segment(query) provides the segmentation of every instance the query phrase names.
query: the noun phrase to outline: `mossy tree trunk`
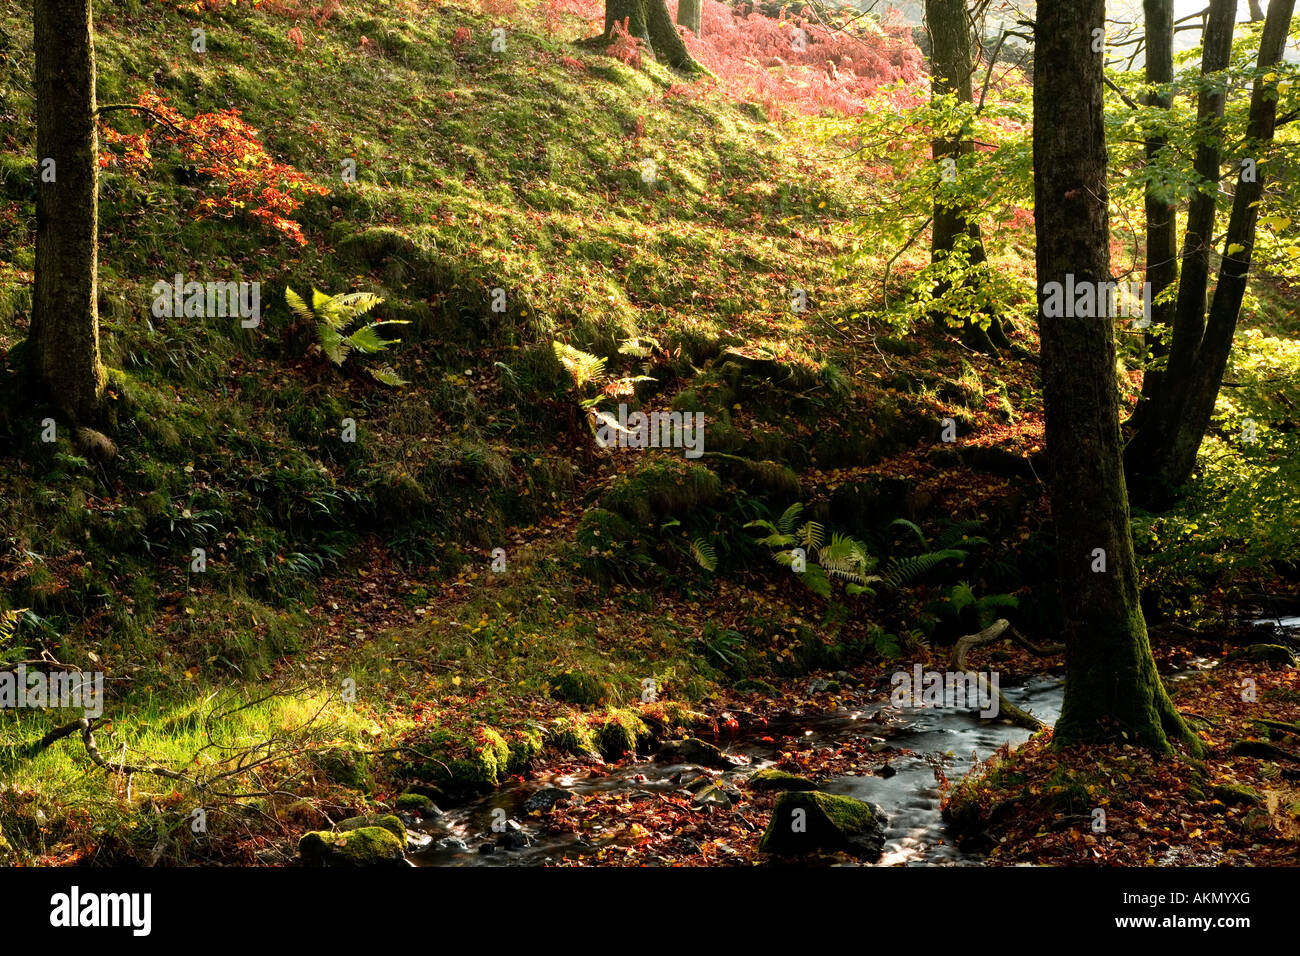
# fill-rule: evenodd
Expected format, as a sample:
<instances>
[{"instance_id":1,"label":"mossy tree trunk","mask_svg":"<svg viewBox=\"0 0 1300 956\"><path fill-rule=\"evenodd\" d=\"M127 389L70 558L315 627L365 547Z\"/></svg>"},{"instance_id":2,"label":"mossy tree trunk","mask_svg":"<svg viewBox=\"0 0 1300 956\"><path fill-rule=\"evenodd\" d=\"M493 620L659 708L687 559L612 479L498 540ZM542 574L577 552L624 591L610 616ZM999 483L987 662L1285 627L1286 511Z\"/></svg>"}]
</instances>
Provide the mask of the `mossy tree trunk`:
<instances>
[{"instance_id":1,"label":"mossy tree trunk","mask_svg":"<svg viewBox=\"0 0 1300 956\"><path fill-rule=\"evenodd\" d=\"M614 24L627 20L629 35L643 39L650 50L657 58L673 68L683 72L696 73L704 72L703 68L689 53L667 8L665 0L606 0L605 15L605 38L612 37Z\"/></svg>"},{"instance_id":2,"label":"mossy tree trunk","mask_svg":"<svg viewBox=\"0 0 1300 956\"><path fill-rule=\"evenodd\" d=\"M92 423L100 418L106 380L100 358L97 305L97 212L98 154L91 0L37 0L34 12L35 85L37 120L38 186L36 212L36 260L33 310L27 345L29 365L41 394L75 422Z\"/></svg>"},{"instance_id":3,"label":"mossy tree trunk","mask_svg":"<svg viewBox=\"0 0 1300 956\"><path fill-rule=\"evenodd\" d=\"M1191 475L1203 436L1208 430L1238 321L1250 269L1266 169L1263 161L1273 142L1277 118L1278 78L1269 71L1281 61L1296 0L1269 0L1257 61L1258 72L1250 104L1245 145L1233 154L1253 160L1248 169L1238 165L1232 207L1217 282L1207 310L1207 295L1219 189L1195 193L1189 208L1168 359L1154 391L1147 397L1137 432L1125 449L1128 478L1138 500L1158 507L1170 501ZM1199 95L1198 125L1202 132L1194 163L1196 175L1205 183L1218 184L1221 175L1225 97L1222 87L1206 86ZM1234 0L1211 0L1205 37L1202 72L1208 75L1226 69L1229 63L1237 6Z\"/></svg>"},{"instance_id":4,"label":"mossy tree trunk","mask_svg":"<svg viewBox=\"0 0 1300 956\"><path fill-rule=\"evenodd\" d=\"M702 12L702 0L679 0L677 12L677 23L690 29L697 37L701 35Z\"/></svg>"},{"instance_id":5,"label":"mossy tree trunk","mask_svg":"<svg viewBox=\"0 0 1300 956\"><path fill-rule=\"evenodd\" d=\"M1176 738L1199 752L1200 746L1173 706L1157 674L1141 612L1128 504L1122 467L1113 318L1052 318L1043 314L1047 283L1063 283L1073 273L1075 285L1110 282L1107 164L1103 119L1103 52L1093 50L1093 30L1105 25L1105 0L1074 0L1039 5L1035 35L1034 112L1033 134L1039 322L1052 514L1056 534L1067 663L1065 698L1055 733L1056 744L1122 741L1165 752Z\"/></svg>"},{"instance_id":6,"label":"mossy tree trunk","mask_svg":"<svg viewBox=\"0 0 1300 956\"><path fill-rule=\"evenodd\" d=\"M967 12L967 0L926 0L925 15L931 39L931 83L933 96L955 95L962 104L973 104L971 33ZM952 255L960 237L965 237L963 255L967 256L967 282L979 282L979 271L986 266L987 259L979 223L967 218L967 212L961 203L938 197L935 201L931 251L932 263ZM998 316L984 316L988 323L987 329L973 316L963 321L963 338L970 347L992 354L1010 345ZM951 159L950 168L962 157L974 154L974 142L960 132L954 136L938 138L932 143L932 154L936 165ZM940 281L933 292L939 299L950 290L949 282ZM937 311L932 318L942 327L947 328L947 317Z\"/></svg>"}]
</instances>

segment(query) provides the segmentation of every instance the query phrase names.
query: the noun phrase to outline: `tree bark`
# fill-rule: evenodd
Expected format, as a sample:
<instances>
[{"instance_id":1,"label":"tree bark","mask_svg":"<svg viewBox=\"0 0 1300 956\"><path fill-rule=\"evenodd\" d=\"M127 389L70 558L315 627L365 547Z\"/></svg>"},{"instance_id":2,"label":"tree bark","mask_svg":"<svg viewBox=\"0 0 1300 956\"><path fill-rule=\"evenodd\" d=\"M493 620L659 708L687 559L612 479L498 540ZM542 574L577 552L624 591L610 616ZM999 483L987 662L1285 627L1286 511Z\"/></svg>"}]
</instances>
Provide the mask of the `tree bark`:
<instances>
[{"instance_id":1,"label":"tree bark","mask_svg":"<svg viewBox=\"0 0 1300 956\"><path fill-rule=\"evenodd\" d=\"M702 11L702 0L679 0L677 11L677 23L688 28L698 37L701 33Z\"/></svg>"},{"instance_id":2,"label":"tree bark","mask_svg":"<svg viewBox=\"0 0 1300 956\"><path fill-rule=\"evenodd\" d=\"M1168 192L1148 184L1145 196L1146 231L1146 281L1149 285L1151 306L1150 326L1144 336L1144 357L1148 366L1144 375L1142 393L1128 425L1134 430L1140 429L1151 401L1159 391L1162 380L1161 371L1155 364L1167 356L1167 341L1174 314L1174 301L1156 301L1178 280L1177 208ZM1169 86L1173 80L1173 0L1144 0L1146 60L1146 82L1151 89L1147 99L1147 106L1167 111L1172 110L1173 98ZM1167 137L1161 131L1147 138L1145 153L1148 166L1156 166L1168 144Z\"/></svg>"},{"instance_id":3,"label":"tree bark","mask_svg":"<svg viewBox=\"0 0 1300 956\"><path fill-rule=\"evenodd\" d=\"M655 56L674 69L688 73L705 72L703 68L689 53L667 8L665 0L606 0L605 15L605 38L611 37L614 25L628 19L628 31L631 36L640 37Z\"/></svg>"},{"instance_id":4,"label":"tree bark","mask_svg":"<svg viewBox=\"0 0 1300 956\"><path fill-rule=\"evenodd\" d=\"M1062 713L1054 731L1055 745L1119 741L1167 752L1174 738L1199 751L1200 745L1172 705L1157 674L1141 610L1121 454L1113 317L1049 317L1044 307L1048 283L1106 283L1110 281L1107 164L1103 118L1103 51L1093 51L1093 30L1105 24L1105 0L1072 0L1039 4L1035 31L1034 112L1033 135L1039 317L1051 503L1064 614L1067 675ZM1096 548L1104 551L1104 571L1098 568Z\"/></svg>"},{"instance_id":5,"label":"tree bark","mask_svg":"<svg viewBox=\"0 0 1300 956\"><path fill-rule=\"evenodd\" d=\"M642 38L648 46L651 41L646 27L645 10L645 0L606 0L605 11L605 29L604 33L607 38L612 37L614 25L627 21L627 31L631 37Z\"/></svg>"},{"instance_id":6,"label":"tree bark","mask_svg":"<svg viewBox=\"0 0 1300 956\"><path fill-rule=\"evenodd\" d=\"M35 88L37 107L38 186L36 216L36 264L32 319L27 342L29 366L41 395L76 423L95 423L100 419L106 378L100 360L97 306L97 209L98 153L91 0L37 0L34 12ZM52 181L47 181L48 161L53 160Z\"/></svg>"},{"instance_id":7,"label":"tree bark","mask_svg":"<svg viewBox=\"0 0 1300 956\"><path fill-rule=\"evenodd\" d=\"M971 37L966 0L926 0L925 15L931 39L931 83L933 96L955 95L962 104L973 103ZM936 197L932 231L931 262L938 262L952 255L960 237L969 240L961 243L968 248L968 282L979 282L979 271L986 266L987 259L979 223L967 219L965 210L959 205ZM1010 344L997 316L990 316L987 331L971 316L963 321L963 338L970 347L993 354ZM961 157L974 154L974 143L962 134L937 139L932 143L932 154L936 165L950 159L955 164ZM934 294L939 299L951 289L947 281L936 283ZM940 328L947 328L947 317L937 310L933 317Z\"/></svg>"},{"instance_id":8,"label":"tree bark","mask_svg":"<svg viewBox=\"0 0 1300 956\"><path fill-rule=\"evenodd\" d=\"M1277 103L1276 80L1266 81L1262 76L1281 60L1296 0L1269 0L1257 63L1260 74L1253 89L1244 155L1257 160L1251 176L1244 177L1240 169L1215 292L1207 315L1206 304L1221 162L1221 132L1225 103L1223 92L1203 90L1197 110L1203 128L1212 133L1198 148L1194 170L1207 191L1197 193L1190 205L1169 359L1141 427L1126 449L1126 466L1138 500L1158 506L1168 503L1191 475L1203 436L1208 429L1234 335L1250 267L1265 171L1260 161L1274 139ZM1211 0L1202 71L1207 74L1227 68L1236 12L1235 0Z\"/></svg>"}]
</instances>

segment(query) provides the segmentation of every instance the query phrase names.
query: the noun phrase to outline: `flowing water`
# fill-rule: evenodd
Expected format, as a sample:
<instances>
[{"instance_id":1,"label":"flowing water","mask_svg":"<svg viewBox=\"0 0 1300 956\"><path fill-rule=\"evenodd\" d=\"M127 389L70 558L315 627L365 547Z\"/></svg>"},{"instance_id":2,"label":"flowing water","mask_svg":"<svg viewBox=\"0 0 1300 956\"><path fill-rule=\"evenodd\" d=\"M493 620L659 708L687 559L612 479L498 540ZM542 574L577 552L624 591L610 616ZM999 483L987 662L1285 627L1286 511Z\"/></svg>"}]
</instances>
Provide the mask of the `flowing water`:
<instances>
[{"instance_id":1,"label":"flowing water","mask_svg":"<svg viewBox=\"0 0 1300 956\"><path fill-rule=\"evenodd\" d=\"M933 708L895 709L876 703L861 710L789 719L764 731L775 743L744 739L727 744L724 751L743 762L741 768L724 774L722 780L737 782L756 770L774 764L792 737L802 738L799 748L830 747L853 740L868 742L872 750L888 757L893 776L853 775L835 777L819 785L822 791L864 799L885 811L887 841L879 865L979 864L980 856L961 852L953 845L940 814L940 794L932 763L939 760L948 779L959 780L977 759L984 760L1005 744L1016 747L1030 737L1030 731L997 721L982 721L960 710ZM544 786L562 787L582 796L612 791L665 793L681 790L683 776L691 776L692 765L630 760L599 776L585 772L547 777L502 789L479 801L449 811L435 820L428 848L412 856L417 865L538 865L595 851L601 841L598 833L549 835L541 832L522 807L529 795ZM1058 717L1063 688L1059 679L1037 677L1021 685L1002 688L1008 699L1050 725ZM533 845L481 854L478 847L498 840L492 824L506 822L520 844L526 836Z\"/></svg>"}]
</instances>

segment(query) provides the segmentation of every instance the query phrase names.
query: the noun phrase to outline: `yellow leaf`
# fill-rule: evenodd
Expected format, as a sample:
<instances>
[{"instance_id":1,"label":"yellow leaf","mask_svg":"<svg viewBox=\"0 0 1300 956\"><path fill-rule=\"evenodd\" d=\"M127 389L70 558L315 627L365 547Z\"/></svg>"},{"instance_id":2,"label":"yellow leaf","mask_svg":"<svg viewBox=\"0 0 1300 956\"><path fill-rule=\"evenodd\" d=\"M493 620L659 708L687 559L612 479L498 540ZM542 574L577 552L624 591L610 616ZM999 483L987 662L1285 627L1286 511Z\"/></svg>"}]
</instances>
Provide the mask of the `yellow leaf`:
<instances>
[{"instance_id":1,"label":"yellow leaf","mask_svg":"<svg viewBox=\"0 0 1300 956\"><path fill-rule=\"evenodd\" d=\"M1233 243L1228 246L1226 251L1228 255L1234 255L1244 250L1245 246L1239 243Z\"/></svg>"}]
</instances>

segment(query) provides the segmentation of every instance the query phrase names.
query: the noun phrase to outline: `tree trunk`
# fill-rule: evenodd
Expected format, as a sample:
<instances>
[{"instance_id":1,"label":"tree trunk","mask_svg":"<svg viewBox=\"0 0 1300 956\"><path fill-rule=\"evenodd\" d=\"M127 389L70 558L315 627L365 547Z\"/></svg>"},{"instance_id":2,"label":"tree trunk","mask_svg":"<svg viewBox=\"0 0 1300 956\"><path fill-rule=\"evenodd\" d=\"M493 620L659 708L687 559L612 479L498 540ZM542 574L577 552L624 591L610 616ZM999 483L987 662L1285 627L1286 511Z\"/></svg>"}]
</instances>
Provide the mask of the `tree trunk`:
<instances>
[{"instance_id":1,"label":"tree trunk","mask_svg":"<svg viewBox=\"0 0 1300 956\"><path fill-rule=\"evenodd\" d=\"M1110 281L1107 164L1103 119L1103 52L1093 51L1093 30L1105 24L1105 0L1072 0L1039 5L1035 32L1034 123L1033 135L1039 312L1047 448L1051 469L1050 494L1065 622L1067 677L1062 713L1053 734L1057 745L1118 740L1165 752L1175 738L1199 750L1199 745L1172 705L1157 674L1141 612L1126 490L1121 462L1113 317L1051 317L1044 307L1049 283L1106 283Z\"/></svg>"},{"instance_id":2,"label":"tree trunk","mask_svg":"<svg viewBox=\"0 0 1300 956\"><path fill-rule=\"evenodd\" d=\"M612 37L614 25L627 21L627 31L630 36L643 39L648 46L651 42L646 28L645 7L645 0L606 0L605 11L605 37Z\"/></svg>"},{"instance_id":3,"label":"tree trunk","mask_svg":"<svg viewBox=\"0 0 1300 956\"><path fill-rule=\"evenodd\" d=\"M643 39L651 52L660 60L676 70L689 73L705 72L698 62L690 55L667 8L665 0L606 0L605 15L605 37L612 37L613 25L625 20L629 22L628 31L630 35Z\"/></svg>"},{"instance_id":4,"label":"tree trunk","mask_svg":"<svg viewBox=\"0 0 1300 956\"><path fill-rule=\"evenodd\" d=\"M679 0L677 12L677 23L688 28L698 37L701 33L702 9L702 0Z\"/></svg>"},{"instance_id":5,"label":"tree trunk","mask_svg":"<svg viewBox=\"0 0 1300 956\"><path fill-rule=\"evenodd\" d=\"M933 96L955 95L962 104L973 103L971 41L966 0L926 0L925 15L931 38L931 83ZM980 270L986 266L987 259L978 223L967 219L965 211L960 205L936 197L932 233L931 262L940 261L953 254L960 236L968 261L968 282L978 283ZM963 338L970 347L993 354L1010 344L997 316L991 316L986 330L971 316L963 322ZM933 161L952 169L960 157L974 154L974 143L959 133L955 137L939 138L932 143ZM948 282L940 281L933 292L939 299L951 289ZM941 328L947 328L947 319L939 310L932 317Z\"/></svg>"},{"instance_id":6,"label":"tree trunk","mask_svg":"<svg viewBox=\"0 0 1300 956\"><path fill-rule=\"evenodd\" d=\"M1139 501L1164 505L1190 477L1203 436L1208 429L1234 335L1249 272L1258 217L1257 203L1263 194L1265 165L1260 163L1274 138L1277 104L1277 78L1266 81L1261 74L1253 89L1244 155L1256 161L1248 177L1239 167L1235 194L1218 279L1207 323L1206 302L1221 160L1221 125L1225 95L1211 89L1202 92L1197 114L1210 133L1197 150L1195 169L1198 178L1211 187L1208 195L1199 191L1190 204L1169 360L1141 428L1126 448L1127 470ZM1236 11L1235 0L1211 0L1203 63L1204 74L1224 69L1228 63ZM1262 75L1281 60L1296 0L1270 0L1256 63Z\"/></svg>"},{"instance_id":7,"label":"tree trunk","mask_svg":"<svg viewBox=\"0 0 1300 956\"><path fill-rule=\"evenodd\" d=\"M1147 369L1144 375L1142 394L1128 425L1135 430L1141 428L1151 401L1159 391L1162 380L1161 370L1154 365L1168 355L1167 341L1174 315L1174 302L1156 303L1163 292L1175 284L1178 278L1177 232L1177 210L1169 192L1148 184L1145 196L1146 230L1146 281L1149 285L1151 306L1150 325L1145 334L1144 350ZM1152 87L1167 87L1173 81L1173 0L1145 0L1146 83ZM1157 164L1168 144L1166 136L1157 133L1147 140L1145 150L1148 167ZM1147 100L1148 106L1168 111L1173 105L1172 93L1166 89L1152 89Z\"/></svg>"},{"instance_id":8,"label":"tree trunk","mask_svg":"<svg viewBox=\"0 0 1300 956\"><path fill-rule=\"evenodd\" d=\"M91 0L37 0L34 13L35 87L37 110L38 185L36 219L36 268L32 318L28 338L29 365L41 394L75 422L95 423L101 412L106 378L100 360L97 306L97 202L98 158Z\"/></svg>"}]
</instances>

